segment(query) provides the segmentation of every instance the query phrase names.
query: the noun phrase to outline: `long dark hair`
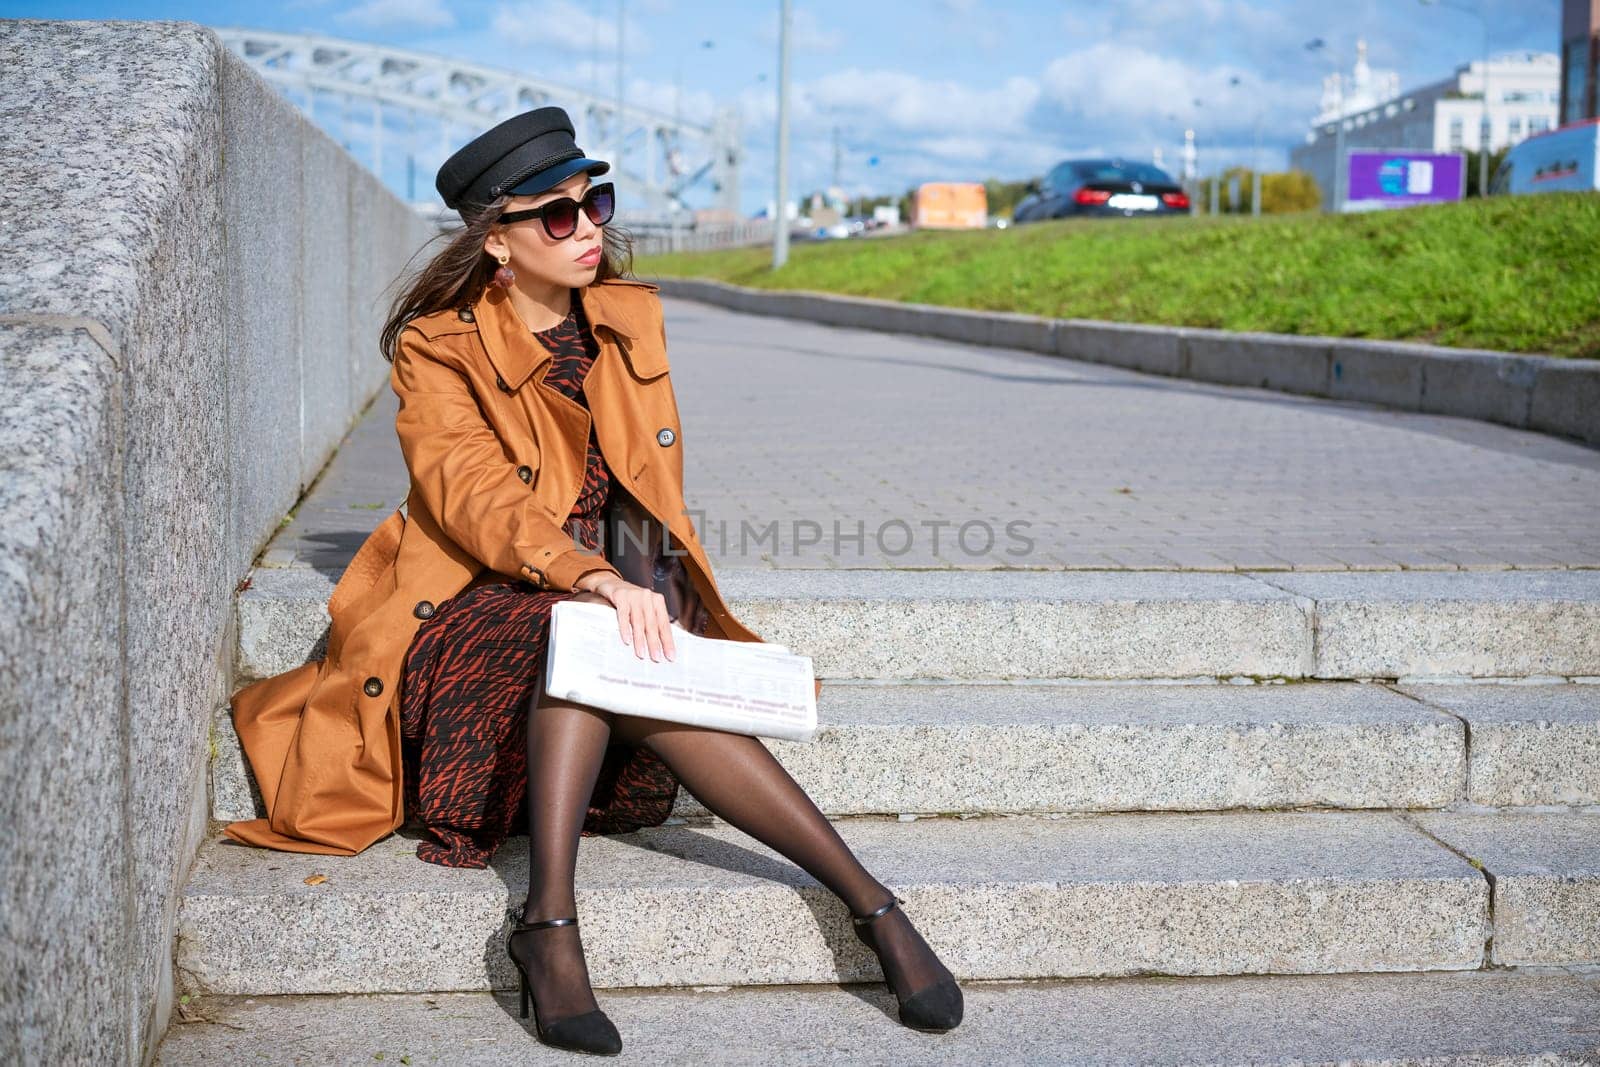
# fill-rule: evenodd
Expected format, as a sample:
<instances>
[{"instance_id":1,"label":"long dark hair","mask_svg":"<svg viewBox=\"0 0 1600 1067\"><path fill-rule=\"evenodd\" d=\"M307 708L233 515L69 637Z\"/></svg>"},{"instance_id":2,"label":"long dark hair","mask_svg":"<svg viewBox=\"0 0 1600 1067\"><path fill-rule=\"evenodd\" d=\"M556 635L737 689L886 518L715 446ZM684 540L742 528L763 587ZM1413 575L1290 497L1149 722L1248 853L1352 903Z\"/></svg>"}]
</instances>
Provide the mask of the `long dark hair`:
<instances>
[{"instance_id":1,"label":"long dark hair","mask_svg":"<svg viewBox=\"0 0 1600 1067\"><path fill-rule=\"evenodd\" d=\"M412 258L426 250L436 240L448 242L409 282L391 304L379 341L382 356L391 363L399 334L413 318L437 311L461 307L479 297L499 265L484 249L484 240L513 197L503 194L477 213L468 216L463 226L443 232L428 241ZM602 228L602 255L594 280L632 276L633 246L632 235L612 222Z\"/></svg>"}]
</instances>

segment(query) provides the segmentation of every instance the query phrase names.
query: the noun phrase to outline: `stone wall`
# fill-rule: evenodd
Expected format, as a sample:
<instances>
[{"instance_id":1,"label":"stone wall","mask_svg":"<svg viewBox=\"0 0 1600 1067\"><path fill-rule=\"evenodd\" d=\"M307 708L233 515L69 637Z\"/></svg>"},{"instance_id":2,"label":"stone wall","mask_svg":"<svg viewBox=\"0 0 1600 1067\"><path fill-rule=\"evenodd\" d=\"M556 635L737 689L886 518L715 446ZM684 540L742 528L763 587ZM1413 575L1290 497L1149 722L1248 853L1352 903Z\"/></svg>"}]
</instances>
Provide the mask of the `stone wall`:
<instances>
[{"instance_id":1,"label":"stone wall","mask_svg":"<svg viewBox=\"0 0 1600 1067\"><path fill-rule=\"evenodd\" d=\"M0 1061L11 1063L148 1063L172 1013L174 902L206 827L209 720L232 690L232 604L237 581L389 374L376 342L382 318L407 259L438 233L199 24L180 22L0 20L0 509L0 919Z\"/></svg>"}]
</instances>

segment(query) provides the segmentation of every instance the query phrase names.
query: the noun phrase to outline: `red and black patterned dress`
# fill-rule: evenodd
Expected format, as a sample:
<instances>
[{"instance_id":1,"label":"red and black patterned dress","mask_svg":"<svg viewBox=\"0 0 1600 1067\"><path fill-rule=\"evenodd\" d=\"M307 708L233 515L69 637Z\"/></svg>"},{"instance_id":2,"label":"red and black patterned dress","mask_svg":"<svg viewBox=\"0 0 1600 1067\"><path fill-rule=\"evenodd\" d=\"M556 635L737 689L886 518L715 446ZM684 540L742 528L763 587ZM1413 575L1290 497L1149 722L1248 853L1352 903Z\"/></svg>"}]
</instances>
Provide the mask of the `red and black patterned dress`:
<instances>
[{"instance_id":1,"label":"red and black patterned dress","mask_svg":"<svg viewBox=\"0 0 1600 1067\"><path fill-rule=\"evenodd\" d=\"M400 713L406 821L419 824L428 832L415 851L419 858L442 866L484 868L507 836L527 833L526 702L539 685L545 660L551 607L573 593L540 590L521 578L485 570L420 625L405 657ZM608 744L581 834L619 833L663 822L671 810L680 782L649 749L613 742ZM568 317L554 328L533 335L553 353L543 380L587 407L581 385L598 351L574 290ZM599 549L602 514L612 479L591 425L584 484L565 526L587 549Z\"/></svg>"}]
</instances>

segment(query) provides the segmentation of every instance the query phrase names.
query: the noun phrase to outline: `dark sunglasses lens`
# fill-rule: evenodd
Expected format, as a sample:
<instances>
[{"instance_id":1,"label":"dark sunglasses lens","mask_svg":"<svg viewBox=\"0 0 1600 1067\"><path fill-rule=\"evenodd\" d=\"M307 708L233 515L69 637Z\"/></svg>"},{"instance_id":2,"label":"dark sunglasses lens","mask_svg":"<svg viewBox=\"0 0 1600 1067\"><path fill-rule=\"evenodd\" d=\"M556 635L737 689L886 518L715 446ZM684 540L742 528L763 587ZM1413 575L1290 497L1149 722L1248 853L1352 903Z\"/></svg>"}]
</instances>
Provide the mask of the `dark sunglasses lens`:
<instances>
[{"instance_id":1,"label":"dark sunglasses lens","mask_svg":"<svg viewBox=\"0 0 1600 1067\"><path fill-rule=\"evenodd\" d=\"M604 186L598 187L589 191L584 200L586 213L592 222L598 226L606 224L611 219L614 209L614 199L613 190L609 183Z\"/></svg>"},{"instance_id":2,"label":"dark sunglasses lens","mask_svg":"<svg viewBox=\"0 0 1600 1067\"><path fill-rule=\"evenodd\" d=\"M548 204L545 210L544 218L552 236L559 238L569 236L576 230L578 204L568 197Z\"/></svg>"}]
</instances>

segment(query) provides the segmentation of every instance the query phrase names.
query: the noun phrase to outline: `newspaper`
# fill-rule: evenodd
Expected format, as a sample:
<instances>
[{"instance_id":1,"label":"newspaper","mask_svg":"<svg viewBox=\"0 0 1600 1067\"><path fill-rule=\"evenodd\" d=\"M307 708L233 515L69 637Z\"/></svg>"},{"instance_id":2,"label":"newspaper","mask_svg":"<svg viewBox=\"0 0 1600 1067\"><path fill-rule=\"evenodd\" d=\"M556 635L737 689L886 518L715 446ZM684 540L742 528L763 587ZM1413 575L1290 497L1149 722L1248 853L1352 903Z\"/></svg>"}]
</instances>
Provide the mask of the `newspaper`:
<instances>
[{"instance_id":1,"label":"newspaper","mask_svg":"<svg viewBox=\"0 0 1600 1067\"><path fill-rule=\"evenodd\" d=\"M547 651L545 690L550 696L617 712L785 740L812 741L818 727L813 661L772 642L745 642L698 636L673 623L674 661L638 657L632 644L622 642L615 609L607 604L567 600L553 605Z\"/></svg>"}]
</instances>

